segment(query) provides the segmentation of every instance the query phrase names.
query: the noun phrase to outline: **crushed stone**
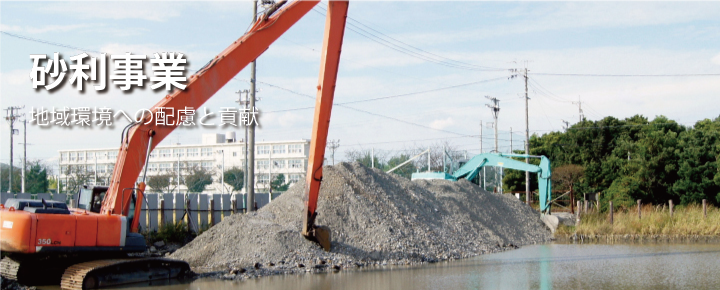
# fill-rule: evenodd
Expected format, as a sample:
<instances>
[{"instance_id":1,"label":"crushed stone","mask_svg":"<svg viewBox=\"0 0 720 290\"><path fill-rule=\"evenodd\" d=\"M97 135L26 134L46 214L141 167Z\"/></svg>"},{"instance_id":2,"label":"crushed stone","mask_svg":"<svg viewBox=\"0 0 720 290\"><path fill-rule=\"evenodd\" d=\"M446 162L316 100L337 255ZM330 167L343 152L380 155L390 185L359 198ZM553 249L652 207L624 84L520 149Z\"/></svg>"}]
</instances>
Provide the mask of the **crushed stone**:
<instances>
[{"instance_id":1,"label":"crushed stone","mask_svg":"<svg viewBox=\"0 0 720 290\"><path fill-rule=\"evenodd\" d=\"M332 231L332 251L327 253L316 244L300 235L304 211L303 195L304 181L298 182L286 192L256 212L230 215L169 257L187 261L195 272L227 279L243 279L278 274L334 271L372 266L401 265L413 265L465 258L515 248L524 245L549 241L552 236L549 229L541 222L539 213L512 196L489 193L468 181L424 180L412 181L394 174L388 174L378 169L370 169L358 163L341 163L334 166L324 166L316 224L329 226Z\"/></svg>"}]
</instances>

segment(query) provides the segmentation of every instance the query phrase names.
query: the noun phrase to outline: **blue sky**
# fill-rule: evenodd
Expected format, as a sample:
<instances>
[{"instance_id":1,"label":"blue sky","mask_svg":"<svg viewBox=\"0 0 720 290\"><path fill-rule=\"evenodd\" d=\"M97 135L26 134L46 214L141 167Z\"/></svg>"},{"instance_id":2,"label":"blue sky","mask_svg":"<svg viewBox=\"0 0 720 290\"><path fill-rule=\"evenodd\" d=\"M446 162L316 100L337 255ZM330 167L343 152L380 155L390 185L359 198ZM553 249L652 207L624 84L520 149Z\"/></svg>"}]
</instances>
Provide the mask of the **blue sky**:
<instances>
[{"instance_id":1,"label":"blue sky","mask_svg":"<svg viewBox=\"0 0 720 290\"><path fill-rule=\"evenodd\" d=\"M513 127L514 148L521 149L524 127L523 79L508 79L508 68L522 68L526 62L530 72L530 132L539 134L562 129L562 120L576 122L579 108L571 102L581 98L586 118L596 120L608 115L623 118L639 113L649 117L664 115L688 126L701 119L718 117L720 76L628 77L552 76L540 73L619 74L720 74L720 2L426 2L354 1L349 5L350 29L346 32L335 103L438 89L490 79L496 80L450 89L347 105L376 115L336 106L333 111L329 139L340 139L339 158L346 149L400 150L445 140L470 154L479 152L479 122L493 122L486 95L501 98L499 122L501 152L509 150L510 128ZM4 2L0 2L1 31L13 34L94 51L142 54L169 51L185 53L193 72L243 34L251 22L252 2ZM318 73L324 18L320 7L303 18L258 59L258 107L262 112L257 140L280 140L310 138L312 109L291 110L312 106L313 100L302 95L313 95ZM28 55L60 52L66 60L82 51L0 34L0 106L53 107L107 107L132 113L155 104L166 93L135 89L131 95L112 87L102 95L91 90L81 94L70 84L52 92L31 90L29 75L32 65ZM28 135L28 158L53 161L59 149L116 147L124 123L118 121L114 129L91 129L29 126ZM415 48L467 64L501 69L490 71L471 70L441 65L401 53L360 34L384 35ZM247 67L204 105L215 113L222 107L235 105L236 91L249 88ZM165 142L200 143L200 133L233 130L225 128L177 129ZM8 162L8 147L5 141L0 146L0 161ZM485 128L484 148L493 144L490 128ZM2 141L7 139L9 126L1 126Z\"/></svg>"}]
</instances>

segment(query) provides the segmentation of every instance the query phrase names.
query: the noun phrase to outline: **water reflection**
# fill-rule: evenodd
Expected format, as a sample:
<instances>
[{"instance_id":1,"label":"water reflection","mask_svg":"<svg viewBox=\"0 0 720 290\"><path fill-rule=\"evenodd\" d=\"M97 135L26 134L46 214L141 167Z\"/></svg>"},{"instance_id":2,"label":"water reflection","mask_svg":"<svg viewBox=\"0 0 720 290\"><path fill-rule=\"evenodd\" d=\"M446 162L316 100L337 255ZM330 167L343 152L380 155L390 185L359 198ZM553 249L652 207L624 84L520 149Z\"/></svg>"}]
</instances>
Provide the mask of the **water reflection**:
<instances>
[{"instance_id":1,"label":"water reflection","mask_svg":"<svg viewBox=\"0 0 720 290\"><path fill-rule=\"evenodd\" d=\"M156 286L132 287L123 289L163 290L198 289L349 289L389 289L547 289L692 289L720 289L720 245L706 244L673 245L663 244L587 245L547 244L526 247L516 250L469 259L412 268L404 267L393 267L382 270L372 270L312 275L295 275L268 277L246 281L199 280L189 284Z\"/></svg>"}]
</instances>

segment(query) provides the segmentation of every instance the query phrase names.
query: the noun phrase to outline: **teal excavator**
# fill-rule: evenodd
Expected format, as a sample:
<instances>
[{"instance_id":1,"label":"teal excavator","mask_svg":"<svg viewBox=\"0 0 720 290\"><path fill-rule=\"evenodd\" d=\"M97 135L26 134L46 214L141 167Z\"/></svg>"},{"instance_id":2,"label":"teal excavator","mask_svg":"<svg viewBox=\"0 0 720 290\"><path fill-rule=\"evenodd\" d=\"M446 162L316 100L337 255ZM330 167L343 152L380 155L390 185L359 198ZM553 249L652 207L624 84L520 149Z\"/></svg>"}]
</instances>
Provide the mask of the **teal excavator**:
<instances>
[{"instance_id":1,"label":"teal excavator","mask_svg":"<svg viewBox=\"0 0 720 290\"><path fill-rule=\"evenodd\" d=\"M413 173L412 179L444 179L456 181L462 178L469 180L473 180L484 166L493 166L511 169L526 171L533 173L537 173L539 190L540 211L546 214L550 212L551 188L551 178L550 162L548 158L544 156L540 156L520 154L509 154L485 153L474 156L452 174L442 172L423 172ZM531 158L540 158L540 164L536 165L527 163L513 159L510 157Z\"/></svg>"}]
</instances>

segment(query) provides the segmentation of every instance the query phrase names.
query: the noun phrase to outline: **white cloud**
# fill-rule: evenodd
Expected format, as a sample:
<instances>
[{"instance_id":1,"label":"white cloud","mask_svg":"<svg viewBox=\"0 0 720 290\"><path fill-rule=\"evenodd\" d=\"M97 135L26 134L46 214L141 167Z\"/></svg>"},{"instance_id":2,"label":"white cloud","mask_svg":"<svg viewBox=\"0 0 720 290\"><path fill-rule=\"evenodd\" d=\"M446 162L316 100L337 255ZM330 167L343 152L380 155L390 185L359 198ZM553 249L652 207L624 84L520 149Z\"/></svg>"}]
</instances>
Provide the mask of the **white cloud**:
<instances>
[{"instance_id":1,"label":"white cloud","mask_svg":"<svg viewBox=\"0 0 720 290\"><path fill-rule=\"evenodd\" d=\"M717 55L711 59L712 62L716 64L720 65L720 54Z\"/></svg>"},{"instance_id":2,"label":"white cloud","mask_svg":"<svg viewBox=\"0 0 720 290\"><path fill-rule=\"evenodd\" d=\"M152 21L167 21L168 19L180 16L180 8L183 3L171 2L140 2L126 1L121 4L117 2L102 2L98 3L94 2L60 3L53 3L45 5L40 10L52 14L61 14L65 17L70 16L74 16L88 19L92 18L107 19L142 19Z\"/></svg>"},{"instance_id":3,"label":"white cloud","mask_svg":"<svg viewBox=\"0 0 720 290\"><path fill-rule=\"evenodd\" d=\"M430 125L431 128L437 129L441 130L453 125L455 123L451 116L445 119L438 119L433 121Z\"/></svg>"},{"instance_id":4,"label":"white cloud","mask_svg":"<svg viewBox=\"0 0 720 290\"><path fill-rule=\"evenodd\" d=\"M12 32L26 33L33 34L37 34L51 32L67 32L84 28L90 27L93 25L87 24L61 25L49 25L37 27L25 26L10 25L6 25L2 24L0 26L3 31Z\"/></svg>"}]
</instances>

